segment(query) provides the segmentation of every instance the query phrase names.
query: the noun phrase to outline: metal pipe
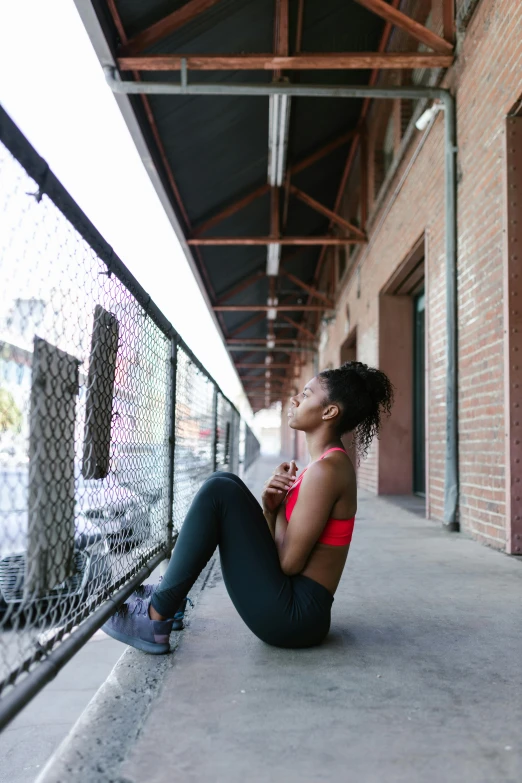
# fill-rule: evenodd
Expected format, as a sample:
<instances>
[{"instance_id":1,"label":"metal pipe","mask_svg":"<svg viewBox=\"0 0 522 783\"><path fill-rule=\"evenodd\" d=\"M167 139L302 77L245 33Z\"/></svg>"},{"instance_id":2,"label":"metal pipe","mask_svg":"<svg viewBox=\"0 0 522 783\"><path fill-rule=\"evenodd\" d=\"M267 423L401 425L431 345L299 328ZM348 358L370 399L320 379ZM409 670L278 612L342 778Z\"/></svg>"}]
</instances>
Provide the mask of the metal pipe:
<instances>
[{"instance_id":1,"label":"metal pipe","mask_svg":"<svg viewBox=\"0 0 522 783\"><path fill-rule=\"evenodd\" d=\"M456 124L455 101L449 92L443 91L442 99L445 112L445 233L446 255L446 436L444 495L444 524L448 530L459 531L458 511L459 497L458 431L458 344L457 265L457 225L456 202L457 189L456 172Z\"/></svg>"},{"instance_id":2,"label":"metal pipe","mask_svg":"<svg viewBox=\"0 0 522 783\"><path fill-rule=\"evenodd\" d=\"M298 97L339 98L423 99L440 100L445 110L445 230L446 268L446 326L447 330L446 353L446 432L444 500L444 524L450 530L458 530L459 473L458 468L458 400L457 377L457 294L456 281L457 268L456 181L456 155L455 100L447 89L432 87L410 87L398 86L390 87L306 85L268 83L263 85L255 84L178 84L155 82L122 82L115 66L107 65L103 69L108 83L114 92L126 94L188 94L213 96L226 95L247 96L267 96L280 94Z\"/></svg>"},{"instance_id":3,"label":"metal pipe","mask_svg":"<svg viewBox=\"0 0 522 783\"><path fill-rule=\"evenodd\" d=\"M169 554L166 550L162 549L138 572L134 578L104 603L91 615L63 642L53 651L10 692L0 700L0 731L4 729L9 723L38 692L55 677L62 668L87 641L112 615L117 608L129 597L136 587L140 585Z\"/></svg>"},{"instance_id":4,"label":"metal pipe","mask_svg":"<svg viewBox=\"0 0 522 783\"><path fill-rule=\"evenodd\" d=\"M307 352L316 353L317 348L309 347L304 347L304 348L292 346L287 347L283 346L277 346L273 348L270 348L266 346L257 346L250 344L236 344L232 345L228 345L227 348L230 351L257 351L273 353L278 352L286 353L293 352Z\"/></svg>"},{"instance_id":5,"label":"metal pipe","mask_svg":"<svg viewBox=\"0 0 522 783\"><path fill-rule=\"evenodd\" d=\"M406 87L397 86L391 87L310 85L301 85L286 83L248 84L210 83L196 83L176 84L164 82L145 82L121 81L116 67L109 65L103 66L106 79L113 92L121 94L172 95L196 95L219 96L223 95L250 96L259 96L284 95L300 97L355 98L418 99L427 98L444 100L442 96L447 91L440 88Z\"/></svg>"}]
</instances>

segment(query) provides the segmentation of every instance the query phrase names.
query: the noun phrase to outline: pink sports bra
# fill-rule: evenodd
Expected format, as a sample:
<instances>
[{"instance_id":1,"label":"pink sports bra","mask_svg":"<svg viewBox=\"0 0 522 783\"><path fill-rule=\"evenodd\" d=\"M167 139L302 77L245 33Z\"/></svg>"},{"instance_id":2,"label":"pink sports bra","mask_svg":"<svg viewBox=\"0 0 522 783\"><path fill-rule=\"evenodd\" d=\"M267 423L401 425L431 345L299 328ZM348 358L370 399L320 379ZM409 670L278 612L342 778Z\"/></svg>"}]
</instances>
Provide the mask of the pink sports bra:
<instances>
[{"instance_id":1,"label":"pink sports bra","mask_svg":"<svg viewBox=\"0 0 522 783\"><path fill-rule=\"evenodd\" d=\"M351 543L355 521L355 517L348 519L337 519L329 518L321 535L318 540L318 542L334 546L345 546ZM287 522L289 522L298 498L300 485L304 474L307 468L306 468L297 479L293 487L288 491L285 502L285 513ZM345 450L339 447L334 447L326 451L319 459L323 459L327 454L333 451L341 451L346 454Z\"/></svg>"}]
</instances>

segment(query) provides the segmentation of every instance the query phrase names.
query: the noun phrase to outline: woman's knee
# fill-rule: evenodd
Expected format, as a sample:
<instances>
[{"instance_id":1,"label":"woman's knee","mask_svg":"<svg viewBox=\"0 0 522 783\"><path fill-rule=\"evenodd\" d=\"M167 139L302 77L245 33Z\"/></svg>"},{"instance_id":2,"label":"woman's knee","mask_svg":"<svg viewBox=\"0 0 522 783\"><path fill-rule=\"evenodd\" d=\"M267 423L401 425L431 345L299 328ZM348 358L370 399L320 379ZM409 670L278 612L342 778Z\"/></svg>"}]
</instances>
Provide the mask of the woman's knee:
<instances>
[{"instance_id":1,"label":"woman's knee","mask_svg":"<svg viewBox=\"0 0 522 783\"><path fill-rule=\"evenodd\" d=\"M239 490L238 484L230 477L232 474L216 471L207 478L202 486L200 491L204 491L218 493L227 493L237 491Z\"/></svg>"},{"instance_id":2,"label":"woman's knee","mask_svg":"<svg viewBox=\"0 0 522 783\"><path fill-rule=\"evenodd\" d=\"M234 485L243 489L249 491L243 481L234 473L222 471L215 471L207 478L204 484L212 483L214 486L216 483L216 479L218 484L227 486Z\"/></svg>"},{"instance_id":3,"label":"woman's knee","mask_svg":"<svg viewBox=\"0 0 522 783\"><path fill-rule=\"evenodd\" d=\"M242 480L235 474L231 472L223 471L216 471L210 476L213 477L215 476L227 478L237 483L243 484Z\"/></svg>"}]
</instances>

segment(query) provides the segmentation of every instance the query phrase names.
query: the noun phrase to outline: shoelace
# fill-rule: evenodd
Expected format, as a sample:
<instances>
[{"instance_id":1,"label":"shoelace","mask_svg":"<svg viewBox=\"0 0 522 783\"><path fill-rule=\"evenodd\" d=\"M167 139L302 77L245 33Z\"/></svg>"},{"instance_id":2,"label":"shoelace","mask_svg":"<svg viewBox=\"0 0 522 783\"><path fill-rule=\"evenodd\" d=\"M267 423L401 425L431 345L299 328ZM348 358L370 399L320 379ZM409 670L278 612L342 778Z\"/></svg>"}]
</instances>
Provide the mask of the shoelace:
<instances>
[{"instance_id":1,"label":"shoelace","mask_svg":"<svg viewBox=\"0 0 522 783\"><path fill-rule=\"evenodd\" d=\"M127 605L129 611L130 608L130 615L135 613L139 615L148 615L148 606L149 602L137 597L131 605Z\"/></svg>"}]
</instances>

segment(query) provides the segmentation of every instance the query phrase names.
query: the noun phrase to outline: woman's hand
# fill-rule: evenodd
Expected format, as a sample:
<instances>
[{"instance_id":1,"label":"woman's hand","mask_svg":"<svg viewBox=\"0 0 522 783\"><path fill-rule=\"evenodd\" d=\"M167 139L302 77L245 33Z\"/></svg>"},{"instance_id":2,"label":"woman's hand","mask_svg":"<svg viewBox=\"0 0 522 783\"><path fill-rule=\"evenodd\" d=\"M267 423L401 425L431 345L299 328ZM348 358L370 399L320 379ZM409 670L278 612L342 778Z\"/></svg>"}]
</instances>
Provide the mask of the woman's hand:
<instances>
[{"instance_id":1,"label":"woman's hand","mask_svg":"<svg viewBox=\"0 0 522 783\"><path fill-rule=\"evenodd\" d=\"M292 487L295 482L295 477L298 469L294 460L290 462L285 462L280 464L276 469L273 474L265 483L262 498L263 511L270 514L274 514L280 506L288 490Z\"/></svg>"}]
</instances>

